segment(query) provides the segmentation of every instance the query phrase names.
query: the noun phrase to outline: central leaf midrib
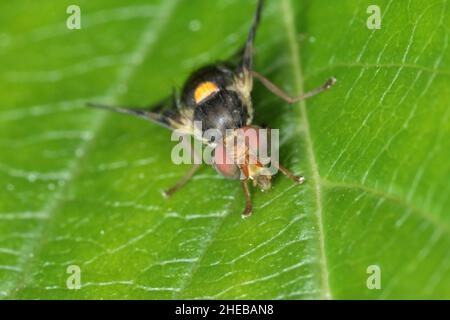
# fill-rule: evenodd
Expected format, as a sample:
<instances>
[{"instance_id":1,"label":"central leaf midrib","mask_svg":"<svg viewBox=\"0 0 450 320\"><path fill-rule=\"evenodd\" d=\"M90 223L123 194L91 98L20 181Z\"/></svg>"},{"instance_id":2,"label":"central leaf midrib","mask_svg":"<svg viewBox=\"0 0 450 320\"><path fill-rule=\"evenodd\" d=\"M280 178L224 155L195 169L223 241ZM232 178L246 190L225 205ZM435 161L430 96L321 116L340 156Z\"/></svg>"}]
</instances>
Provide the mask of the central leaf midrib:
<instances>
[{"instance_id":1,"label":"central leaf midrib","mask_svg":"<svg viewBox=\"0 0 450 320\"><path fill-rule=\"evenodd\" d=\"M332 299L329 283L329 278L327 260L325 250L325 240L322 215L323 213L320 181L320 177L314 152L312 138L306 108L306 103L302 100L299 104L300 108L301 122L303 126L302 134L303 133L306 146L306 150L312 175L308 181L312 186L316 204L316 217L318 229L318 237L320 254L321 274L321 284L322 298L327 299ZM300 55L300 50L296 40L296 30L292 5L291 0L282 0L282 11L284 15L284 22L286 27L290 50L292 55L291 60L298 95L303 94L304 90L302 70Z\"/></svg>"}]
</instances>

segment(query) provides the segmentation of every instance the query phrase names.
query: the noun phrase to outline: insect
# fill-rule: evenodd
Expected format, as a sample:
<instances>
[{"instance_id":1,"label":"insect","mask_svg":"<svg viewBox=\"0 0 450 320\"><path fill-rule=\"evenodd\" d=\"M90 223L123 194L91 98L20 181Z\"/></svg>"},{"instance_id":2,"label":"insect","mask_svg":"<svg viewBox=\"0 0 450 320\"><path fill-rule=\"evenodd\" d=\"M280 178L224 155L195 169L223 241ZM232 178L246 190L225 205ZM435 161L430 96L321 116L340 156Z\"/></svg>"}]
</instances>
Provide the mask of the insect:
<instances>
[{"instance_id":1,"label":"insect","mask_svg":"<svg viewBox=\"0 0 450 320\"><path fill-rule=\"evenodd\" d=\"M337 80L330 78L320 87L297 97L292 97L253 69L254 44L256 33L260 20L264 0L259 0L252 24L245 45L239 53L238 62L233 65L229 63L221 63L204 67L194 72L186 81L179 97L174 93L168 98L149 108L116 107L93 103L89 106L132 115L146 119L173 130L180 130L184 133L202 141L205 145L212 145L214 149L214 160L213 165L219 173L228 178L241 180L246 202L243 216L250 216L252 212L251 194L248 185L249 181L264 191L270 189L272 176L267 173L267 164L260 163L257 158L253 163L249 163L250 156L257 152L258 147L252 149L245 144L239 148L234 148L232 154L228 156L231 160L224 163L215 160L221 156L227 156L227 152L224 148L240 132L252 129L257 131L261 129L252 125L254 110L251 97L254 79L260 81L267 89L287 103L292 104L316 95L332 87ZM171 188L166 191L165 194L168 198L186 184L194 175L201 165L193 164L190 170ZM304 177L295 175L279 163L275 163L276 168L296 183L301 184L305 181ZM222 142L206 140L203 135L207 129L216 129L224 135Z\"/></svg>"}]
</instances>

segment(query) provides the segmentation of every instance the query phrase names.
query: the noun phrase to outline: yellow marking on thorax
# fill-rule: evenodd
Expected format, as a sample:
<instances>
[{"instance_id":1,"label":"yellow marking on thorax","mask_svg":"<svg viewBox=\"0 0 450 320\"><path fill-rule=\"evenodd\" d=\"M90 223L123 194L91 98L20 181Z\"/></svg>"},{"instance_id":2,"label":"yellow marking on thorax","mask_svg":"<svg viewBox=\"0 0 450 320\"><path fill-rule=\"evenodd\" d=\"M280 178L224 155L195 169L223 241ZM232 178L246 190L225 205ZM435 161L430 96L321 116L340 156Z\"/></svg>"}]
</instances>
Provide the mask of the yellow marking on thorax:
<instances>
[{"instance_id":1,"label":"yellow marking on thorax","mask_svg":"<svg viewBox=\"0 0 450 320\"><path fill-rule=\"evenodd\" d=\"M220 90L218 86L215 83L207 81L200 84L199 84L195 90L194 95L194 99L197 104L201 102L212 95Z\"/></svg>"}]
</instances>

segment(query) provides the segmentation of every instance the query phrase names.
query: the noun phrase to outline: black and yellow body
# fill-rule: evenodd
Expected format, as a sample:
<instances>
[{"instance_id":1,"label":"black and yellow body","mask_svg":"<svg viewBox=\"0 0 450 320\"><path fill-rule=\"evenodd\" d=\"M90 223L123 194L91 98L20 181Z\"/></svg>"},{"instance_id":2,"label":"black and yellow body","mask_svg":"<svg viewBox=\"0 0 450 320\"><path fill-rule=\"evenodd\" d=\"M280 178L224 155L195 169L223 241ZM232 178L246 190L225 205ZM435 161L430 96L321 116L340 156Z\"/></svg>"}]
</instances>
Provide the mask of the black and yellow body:
<instances>
[{"instance_id":1,"label":"black and yellow body","mask_svg":"<svg viewBox=\"0 0 450 320\"><path fill-rule=\"evenodd\" d=\"M312 92L296 98L291 98L268 80L253 70L253 45L263 6L263 0L259 0L254 18L239 62L234 65L227 63L223 63L204 67L192 73L185 83L178 99L175 94L155 105L149 108L112 107L94 103L88 105L117 112L131 114L157 123L173 130L179 130L185 134L191 135L207 144L213 143L205 138L204 134L207 130L214 129L222 134L225 144L227 140L226 132L236 129L249 129L252 125L254 110L251 97L254 77L261 81L269 90L289 103L293 103L309 97L328 89L334 83L334 79L330 79L321 87ZM271 176L261 174L265 171L264 165L237 164L225 165L217 164L216 169L223 175L230 178L241 178L246 197L246 208L243 215L249 216L252 210L247 180L253 180L254 185L259 185L264 191L270 188ZM173 188L165 193L170 195L186 183L198 168L195 164L193 169ZM286 169L279 165L279 170L297 182L302 183L303 179L292 174ZM247 157L248 148L243 148L230 157L234 159ZM240 175L228 173L240 170ZM217 150L223 147L218 146Z\"/></svg>"},{"instance_id":2,"label":"black and yellow body","mask_svg":"<svg viewBox=\"0 0 450 320\"><path fill-rule=\"evenodd\" d=\"M194 123L201 123L203 132L210 129L216 129L225 134L225 129L231 129L240 128L251 123L253 115L251 104L251 100L247 98L251 92L243 92L239 86L240 80L230 66L222 65L211 65L203 68L196 72L189 78L184 87L181 96L181 103L184 107L193 108L193 119Z\"/></svg>"}]
</instances>

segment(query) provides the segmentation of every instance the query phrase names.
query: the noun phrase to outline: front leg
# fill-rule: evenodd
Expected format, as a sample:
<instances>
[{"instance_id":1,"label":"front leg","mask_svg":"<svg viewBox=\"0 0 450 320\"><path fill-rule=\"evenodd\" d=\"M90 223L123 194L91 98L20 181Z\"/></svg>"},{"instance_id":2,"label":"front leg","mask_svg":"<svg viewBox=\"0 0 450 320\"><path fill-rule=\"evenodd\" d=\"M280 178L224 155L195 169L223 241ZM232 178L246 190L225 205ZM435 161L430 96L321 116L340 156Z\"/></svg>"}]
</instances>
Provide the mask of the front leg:
<instances>
[{"instance_id":1,"label":"front leg","mask_svg":"<svg viewBox=\"0 0 450 320\"><path fill-rule=\"evenodd\" d=\"M246 201L246 205L243 213L243 217L247 217L251 216L252 212L252 206L250 192L248 185L248 181L246 178L245 180L241 180L241 184L245 195Z\"/></svg>"},{"instance_id":2,"label":"front leg","mask_svg":"<svg viewBox=\"0 0 450 320\"><path fill-rule=\"evenodd\" d=\"M305 178L302 176L300 176L296 175L286 168L280 164L278 163L274 163L275 167L279 170L286 176L294 182L299 184L303 184L305 182Z\"/></svg>"},{"instance_id":3,"label":"front leg","mask_svg":"<svg viewBox=\"0 0 450 320\"><path fill-rule=\"evenodd\" d=\"M183 187L194 175L200 168L202 164L194 164L185 176L184 176L171 188L163 192L164 197L168 198L171 196Z\"/></svg>"}]
</instances>

